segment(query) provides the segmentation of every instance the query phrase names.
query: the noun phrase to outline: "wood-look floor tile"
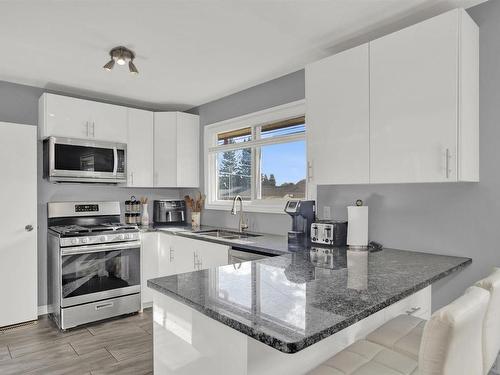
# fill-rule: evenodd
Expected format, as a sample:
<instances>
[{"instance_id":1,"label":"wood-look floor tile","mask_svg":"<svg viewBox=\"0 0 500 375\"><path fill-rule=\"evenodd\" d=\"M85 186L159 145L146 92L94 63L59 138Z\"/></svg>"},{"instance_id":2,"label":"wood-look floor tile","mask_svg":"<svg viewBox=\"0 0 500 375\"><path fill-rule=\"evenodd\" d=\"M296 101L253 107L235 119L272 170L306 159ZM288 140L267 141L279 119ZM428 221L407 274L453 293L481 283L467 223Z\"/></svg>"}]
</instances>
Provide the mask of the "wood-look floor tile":
<instances>
[{"instance_id":1,"label":"wood-look floor tile","mask_svg":"<svg viewBox=\"0 0 500 375\"><path fill-rule=\"evenodd\" d=\"M100 349L93 352L74 358L57 361L47 366L38 368L26 373L26 375L64 375L68 374L75 375L87 375L94 369L104 368L105 367L117 363L116 359L105 349Z\"/></svg>"},{"instance_id":2,"label":"wood-look floor tile","mask_svg":"<svg viewBox=\"0 0 500 375\"><path fill-rule=\"evenodd\" d=\"M151 335L145 335L141 337L130 337L120 341L111 344L106 346L106 349L119 361L125 360L125 359L145 353L153 351L153 341Z\"/></svg>"},{"instance_id":3,"label":"wood-look floor tile","mask_svg":"<svg viewBox=\"0 0 500 375\"><path fill-rule=\"evenodd\" d=\"M27 354L57 346L64 343L69 343L86 338L92 337L91 333L86 330L81 330L72 334L60 335L53 337L50 335L41 335L21 341L17 339L17 342L8 345L9 347L12 358L20 357Z\"/></svg>"},{"instance_id":4,"label":"wood-look floor tile","mask_svg":"<svg viewBox=\"0 0 500 375\"><path fill-rule=\"evenodd\" d=\"M152 321L152 313L146 310L142 313L137 314L124 318L120 318L92 325L86 328L94 335L104 334L108 332L116 332L117 329L126 329L130 327L136 327L141 324L146 324Z\"/></svg>"},{"instance_id":5,"label":"wood-look floor tile","mask_svg":"<svg viewBox=\"0 0 500 375\"><path fill-rule=\"evenodd\" d=\"M126 360L120 361L112 365L105 366L101 368L92 371L92 375L142 375L151 374L153 371L153 356L152 352L148 352L134 357L130 357Z\"/></svg>"},{"instance_id":6,"label":"wood-look floor tile","mask_svg":"<svg viewBox=\"0 0 500 375\"><path fill-rule=\"evenodd\" d=\"M71 341L72 346L79 355L85 354L93 351L99 348L105 348L127 341L132 342L135 340L141 340L146 337L152 340L151 336L139 327L133 326L134 327L129 327L125 330L114 330L103 332L94 336L76 339Z\"/></svg>"},{"instance_id":7,"label":"wood-look floor tile","mask_svg":"<svg viewBox=\"0 0 500 375\"><path fill-rule=\"evenodd\" d=\"M64 344L48 349L35 352L21 357L3 361L0 362L0 374L4 375L25 374L30 371L48 366L58 361L74 358L78 357L72 347L68 344Z\"/></svg>"}]
</instances>

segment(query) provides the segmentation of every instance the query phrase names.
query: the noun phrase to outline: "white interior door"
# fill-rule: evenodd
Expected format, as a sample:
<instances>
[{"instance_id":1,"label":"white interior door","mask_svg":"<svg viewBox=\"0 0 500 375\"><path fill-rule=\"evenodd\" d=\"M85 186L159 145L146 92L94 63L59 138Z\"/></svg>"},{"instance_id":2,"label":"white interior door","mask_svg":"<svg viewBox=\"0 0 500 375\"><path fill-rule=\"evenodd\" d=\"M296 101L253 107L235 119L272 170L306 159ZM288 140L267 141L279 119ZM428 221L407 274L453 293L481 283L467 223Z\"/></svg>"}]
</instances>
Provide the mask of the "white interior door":
<instances>
[{"instance_id":1,"label":"white interior door","mask_svg":"<svg viewBox=\"0 0 500 375\"><path fill-rule=\"evenodd\" d=\"M0 297L1 301L0 318L0 327L37 319L37 149L36 136L37 128L33 126L0 122L0 160L2 164L2 181L0 185L0 194L3 198L3 213L0 217Z\"/></svg>"}]
</instances>

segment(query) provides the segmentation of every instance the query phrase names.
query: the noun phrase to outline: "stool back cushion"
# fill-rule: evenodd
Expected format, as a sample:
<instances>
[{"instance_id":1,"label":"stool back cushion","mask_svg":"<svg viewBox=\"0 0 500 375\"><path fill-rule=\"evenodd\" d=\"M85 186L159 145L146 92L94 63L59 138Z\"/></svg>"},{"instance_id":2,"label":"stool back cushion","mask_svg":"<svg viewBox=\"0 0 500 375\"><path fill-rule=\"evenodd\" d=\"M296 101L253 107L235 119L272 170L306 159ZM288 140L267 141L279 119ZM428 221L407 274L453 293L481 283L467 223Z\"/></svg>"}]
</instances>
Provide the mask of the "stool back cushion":
<instances>
[{"instance_id":1,"label":"stool back cushion","mask_svg":"<svg viewBox=\"0 0 500 375\"><path fill-rule=\"evenodd\" d=\"M420 375L456 375L460 374L483 375L482 342L482 330L484 316L488 305L490 293L480 287L470 287L465 294L446 306L434 313L426 324L424 328L419 355L419 367Z\"/></svg>"},{"instance_id":2,"label":"stool back cushion","mask_svg":"<svg viewBox=\"0 0 500 375\"><path fill-rule=\"evenodd\" d=\"M483 353L484 373L487 374L492 367L500 350L500 269L496 267L492 274L486 278L476 283L476 286L483 288L490 292L490 301L485 316L483 327Z\"/></svg>"}]
</instances>

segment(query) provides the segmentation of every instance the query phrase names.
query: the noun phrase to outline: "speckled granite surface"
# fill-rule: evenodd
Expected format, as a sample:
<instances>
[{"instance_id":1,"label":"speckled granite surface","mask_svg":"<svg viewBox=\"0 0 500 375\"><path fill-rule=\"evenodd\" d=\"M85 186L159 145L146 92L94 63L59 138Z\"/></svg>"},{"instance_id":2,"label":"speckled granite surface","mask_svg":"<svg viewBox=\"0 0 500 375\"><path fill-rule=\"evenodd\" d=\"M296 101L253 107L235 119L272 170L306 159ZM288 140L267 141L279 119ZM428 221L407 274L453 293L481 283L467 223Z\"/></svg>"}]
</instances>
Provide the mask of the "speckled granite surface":
<instances>
[{"instance_id":1,"label":"speckled granite surface","mask_svg":"<svg viewBox=\"0 0 500 375\"><path fill-rule=\"evenodd\" d=\"M231 246L237 248L243 248L248 250L272 254L279 255L287 253L291 251L302 250L306 248L304 247L290 249L288 243L287 237L282 235L264 234L259 233L257 237L253 237L243 240L230 240L205 236L201 235L201 232L218 228L208 226L203 226L197 231L192 230L190 226L178 227L174 226L170 227L157 228L149 227L145 228L141 228L141 231L154 231L163 232L174 235L203 240L209 242L217 243ZM235 231L235 228L225 228L228 230Z\"/></svg>"},{"instance_id":2,"label":"speckled granite surface","mask_svg":"<svg viewBox=\"0 0 500 375\"><path fill-rule=\"evenodd\" d=\"M346 250L338 247L327 254L319 254L315 249L290 252L267 259L149 280L148 286L218 321L284 353L295 353L404 298L471 263L471 259L389 249L372 253Z\"/></svg>"}]
</instances>

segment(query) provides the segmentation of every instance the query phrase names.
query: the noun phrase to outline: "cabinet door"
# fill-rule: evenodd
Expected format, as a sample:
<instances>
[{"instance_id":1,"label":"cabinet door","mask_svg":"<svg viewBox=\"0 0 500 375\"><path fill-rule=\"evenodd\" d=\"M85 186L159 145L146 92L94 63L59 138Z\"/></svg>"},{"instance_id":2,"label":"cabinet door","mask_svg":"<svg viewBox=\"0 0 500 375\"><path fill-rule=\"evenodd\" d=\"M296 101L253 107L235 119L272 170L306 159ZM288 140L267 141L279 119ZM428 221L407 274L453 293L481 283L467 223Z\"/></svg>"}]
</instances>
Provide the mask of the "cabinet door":
<instances>
[{"instance_id":1,"label":"cabinet door","mask_svg":"<svg viewBox=\"0 0 500 375\"><path fill-rule=\"evenodd\" d=\"M128 136L127 127L127 108L120 106L96 102L92 102L92 122L91 135L94 139L122 143L127 143Z\"/></svg>"},{"instance_id":2,"label":"cabinet door","mask_svg":"<svg viewBox=\"0 0 500 375\"><path fill-rule=\"evenodd\" d=\"M194 246L195 251L197 252L197 256L200 263L200 269L204 269L228 265L228 253L230 248L229 246L202 241L198 241Z\"/></svg>"},{"instance_id":3,"label":"cabinet door","mask_svg":"<svg viewBox=\"0 0 500 375\"><path fill-rule=\"evenodd\" d=\"M195 267L194 246L198 240L195 240L177 236L172 236L173 256L173 265L175 274L190 272L195 271Z\"/></svg>"},{"instance_id":4,"label":"cabinet door","mask_svg":"<svg viewBox=\"0 0 500 375\"><path fill-rule=\"evenodd\" d=\"M199 187L199 151L200 145L199 141L200 135L199 116L180 112L177 112L177 187Z\"/></svg>"},{"instance_id":5,"label":"cabinet door","mask_svg":"<svg viewBox=\"0 0 500 375\"><path fill-rule=\"evenodd\" d=\"M370 182L379 183L428 182L453 181L457 179L456 159L457 154L458 58L458 11L452 11L381 38L370 43L370 96L371 104L370 143Z\"/></svg>"},{"instance_id":6,"label":"cabinet door","mask_svg":"<svg viewBox=\"0 0 500 375\"><path fill-rule=\"evenodd\" d=\"M306 112L308 161L311 167L309 177L314 184L344 184L369 183L369 52L368 43L314 63L306 67Z\"/></svg>"},{"instance_id":7,"label":"cabinet door","mask_svg":"<svg viewBox=\"0 0 500 375\"><path fill-rule=\"evenodd\" d=\"M177 137L176 116L176 112L163 112L154 114L154 187L177 187Z\"/></svg>"},{"instance_id":8,"label":"cabinet door","mask_svg":"<svg viewBox=\"0 0 500 375\"><path fill-rule=\"evenodd\" d=\"M41 138L45 138L51 136L86 139L91 137L91 102L84 100L63 96L51 94L43 94L39 101L39 118L41 119L40 130L40 134Z\"/></svg>"},{"instance_id":9,"label":"cabinet door","mask_svg":"<svg viewBox=\"0 0 500 375\"><path fill-rule=\"evenodd\" d=\"M159 237L158 233L152 232L147 232L145 233L141 233L141 266L142 270L141 277L141 298L143 306L146 304L151 304L153 298L151 290L147 286L147 280L154 278L159 277L159 269L158 265L159 253Z\"/></svg>"},{"instance_id":10,"label":"cabinet door","mask_svg":"<svg viewBox=\"0 0 500 375\"><path fill-rule=\"evenodd\" d=\"M153 134L154 130L153 123L153 112L129 108L128 111L128 131L127 154L127 170L128 174L127 181L127 186L132 187L153 187L153 147L154 139Z\"/></svg>"},{"instance_id":11,"label":"cabinet door","mask_svg":"<svg viewBox=\"0 0 500 375\"><path fill-rule=\"evenodd\" d=\"M174 257L174 236L161 232L159 233L158 250L158 260L157 258L158 266L158 273L159 277L167 276L175 274Z\"/></svg>"}]
</instances>

